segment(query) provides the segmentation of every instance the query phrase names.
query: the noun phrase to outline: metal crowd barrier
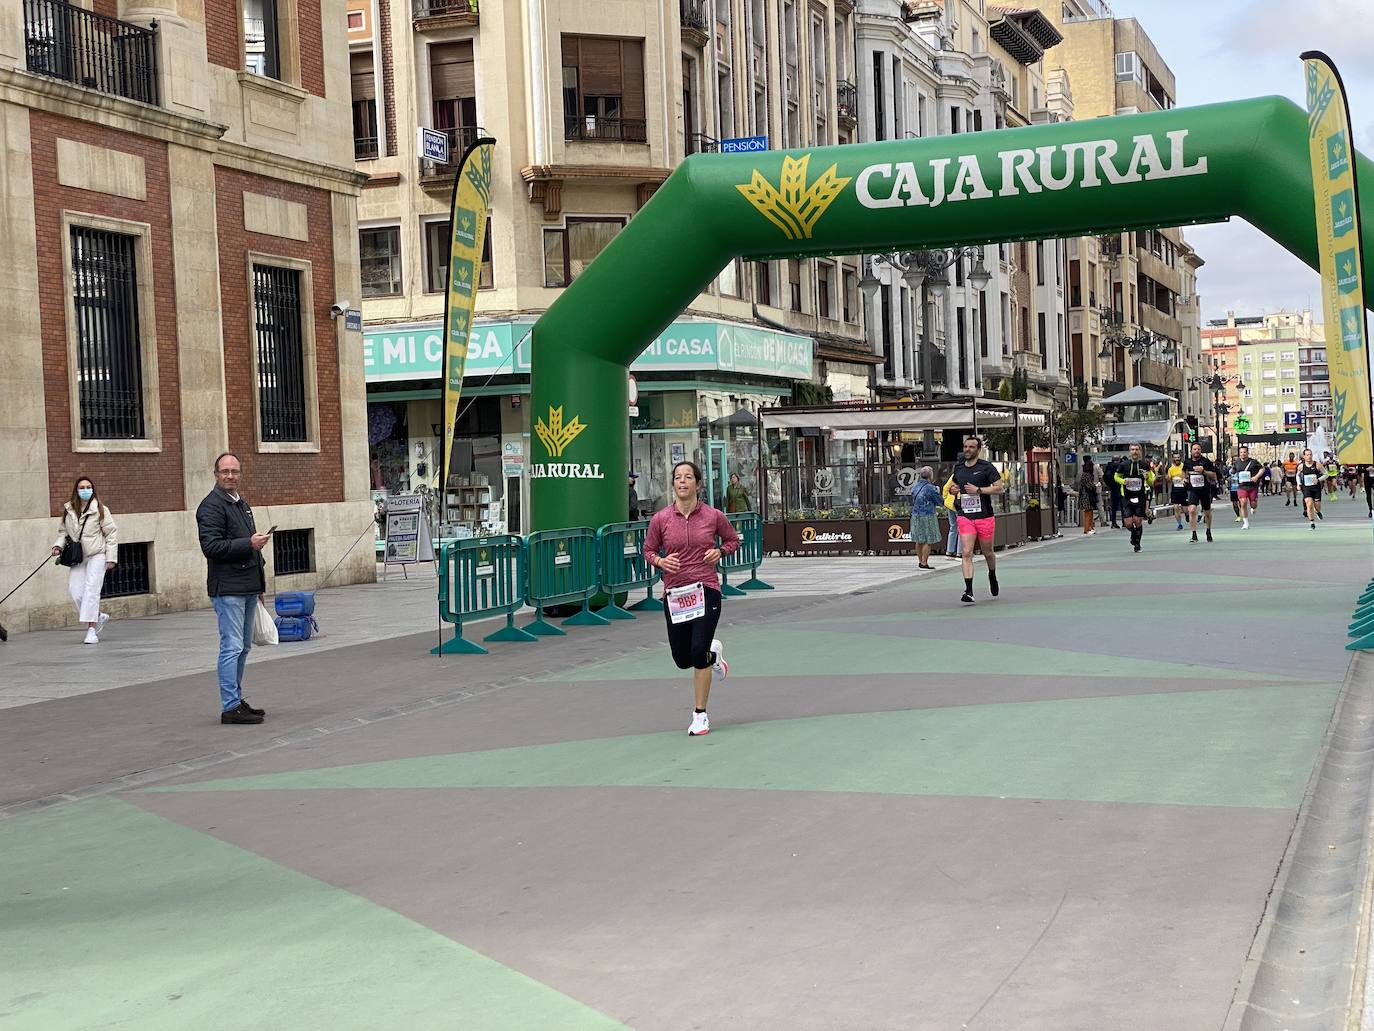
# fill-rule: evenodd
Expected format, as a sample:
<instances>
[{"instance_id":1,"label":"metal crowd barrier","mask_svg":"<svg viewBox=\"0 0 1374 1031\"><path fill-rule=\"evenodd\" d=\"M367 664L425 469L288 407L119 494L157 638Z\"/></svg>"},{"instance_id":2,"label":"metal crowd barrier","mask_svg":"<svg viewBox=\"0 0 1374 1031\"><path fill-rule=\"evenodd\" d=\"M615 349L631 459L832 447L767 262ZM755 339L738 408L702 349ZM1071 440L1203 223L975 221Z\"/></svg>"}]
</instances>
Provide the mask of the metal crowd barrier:
<instances>
[{"instance_id":1,"label":"metal crowd barrier","mask_svg":"<svg viewBox=\"0 0 1374 1031\"><path fill-rule=\"evenodd\" d=\"M545 621L543 610L546 606L581 602L582 610L562 622L566 626L606 625L609 619L591 611L590 602L599 590L597 534L592 528L581 527L567 529L539 531L529 535L526 541L528 577L526 583L525 602L535 608L535 619L523 628L529 633L544 636L562 636L565 632Z\"/></svg>"},{"instance_id":2,"label":"metal crowd barrier","mask_svg":"<svg viewBox=\"0 0 1374 1031\"><path fill-rule=\"evenodd\" d=\"M741 540L740 547L732 554L723 556L718 568L721 576L721 591L723 596L743 596L747 591L760 590L774 590L772 586L758 578L757 571L764 558L763 541L763 524L759 513L748 512L727 515L727 519L739 535ZM736 587L728 583L729 571L748 569L750 578Z\"/></svg>"},{"instance_id":3,"label":"metal crowd barrier","mask_svg":"<svg viewBox=\"0 0 1374 1031\"><path fill-rule=\"evenodd\" d=\"M633 611L660 610L662 602L653 596L653 585L661 579L660 571L648 564L644 556L644 543L649 524L647 520L607 524L597 531L601 586L608 596L608 603L601 614L612 619L634 619ZM646 597L624 608L617 605L616 596L642 587L647 589Z\"/></svg>"},{"instance_id":4,"label":"metal crowd barrier","mask_svg":"<svg viewBox=\"0 0 1374 1031\"><path fill-rule=\"evenodd\" d=\"M438 583L438 600L441 619L454 625L454 637L431 650L431 654L486 654L488 650L463 637L463 622L505 614L507 625L482 639L487 642L509 641L528 643L537 640L532 634L515 626L515 612L524 605L526 574L525 542L518 535L501 535L443 543L440 549L440 573Z\"/></svg>"}]
</instances>

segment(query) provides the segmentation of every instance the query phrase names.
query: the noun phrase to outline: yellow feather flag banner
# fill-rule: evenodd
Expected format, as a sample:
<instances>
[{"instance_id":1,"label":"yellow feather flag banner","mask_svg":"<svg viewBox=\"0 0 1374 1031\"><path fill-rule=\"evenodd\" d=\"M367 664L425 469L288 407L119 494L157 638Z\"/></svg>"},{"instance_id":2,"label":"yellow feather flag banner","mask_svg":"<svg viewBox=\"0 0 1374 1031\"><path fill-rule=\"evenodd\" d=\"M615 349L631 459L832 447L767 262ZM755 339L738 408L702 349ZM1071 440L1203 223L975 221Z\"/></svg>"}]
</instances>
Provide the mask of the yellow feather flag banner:
<instances>
[{"instance_id":1,"label":"yellow feather flag banner","mask_svg":"<svg viewBox=\"0 0 1374 1031\"><path fill-rule=\"evenodd\" d=\"M444 350L442 367L444 371L443 403L444 411L443 451L440 487L441 498L446 499L458 407L461 393L482 263L490 201L494 139L483 137L467 147L455 178L450 211L450 247L445 314Z\"/></svg>"},{"instance_id":2,"label":"yellow feather flag banner","mask_svg":"<svg viewBox=\"0 0 1374 1031\"><path fill-rule=\"evenodd\" d=\"M1342 463L1367 464L1374 462L1374 438L1371 434L1371 399L1363 280L1364 276L1358 195L1348 107L1341 79L1329 57L1316 50L1301 54L1305 64L1310 158L1311 162L1333 417L1333 448Z\"/></svg>"}]
</instances>

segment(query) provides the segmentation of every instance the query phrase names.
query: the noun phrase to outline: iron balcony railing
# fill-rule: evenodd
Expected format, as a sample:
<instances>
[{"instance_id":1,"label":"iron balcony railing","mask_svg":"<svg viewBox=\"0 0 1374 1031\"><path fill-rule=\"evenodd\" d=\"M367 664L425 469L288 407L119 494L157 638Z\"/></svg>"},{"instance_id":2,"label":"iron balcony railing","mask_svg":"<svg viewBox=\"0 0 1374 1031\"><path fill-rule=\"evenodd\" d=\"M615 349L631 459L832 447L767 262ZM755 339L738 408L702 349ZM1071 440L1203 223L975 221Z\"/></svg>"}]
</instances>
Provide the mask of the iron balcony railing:
<instances>
[{"instance_id":1,"label":"iron balcony railing","mask_svg":"<svg viewBox=\"0 0 1374 1031\"><path fill-rule=\"evenodd\" d=\"M690 135L687 139L687 155L719 152L720 141L706 134L698 132Z\"/></svg>"},{"instance_id":2,"label":"iron balcony railing","mask_svg":"<svg viewBox=\"0 0 1374 1031\"><path fill-rule=\"evenodd\" d=\"M449 160L445 162L437 162L422 158L420 164L422 177L454 175L465 152L477 139L487 135L485 128L472 126L460 126L439 130L447 136L449 143Z\"/></svg>"},{"instance_id":3,"label":"iron balcony railing","mask_svg":"<svg viewBox=\"0 0 1374 1031\"><path fill-rule=\"evenodd\" d=\"M837 83L836 89L838 114L840 118L853 122L857 122L858 111L857 96L857 87L852 81L842 80Z\"/></svg>"},{"instance_id":4,"label":"iron balcony railing","mask_svg":"<svg viewBox=\"0 0 1374 1031\"><path fill-rule=\"evenodd\" d=\"M355 137L354 141L355 147L355 160L369 160L376 159L379 155L379 137L375 136L368 137Z\"/></svg>"},{"instance_id":5,"label":"iron balcony railing","mask_svg":"<svg viewBox=\"0 0 1374 1031\"><path fill-rule=\"evenodd\" d=\"M28 71L66 81L79 86L153 105L158 104L156 29L143 27L98 14L62 0L24 0L26 66Z\"/></svg>"},{"instance_id":6,"label":"iron balcony railing","mask_svg":"<svg viewBox=\"0 0 1374 1031\"><path fill-rule=\"evenodd\" d=\"M680 0L680 23L682 27L698 30L703 33L709 33L710 23L706 10L705 0Z\"/></svg>"},{"instance_id":7,"label":"iron balcony railing","mask_svg":"<svg viewBox=\"0 0 1374 1031\"><path fill-rule=\"evenodd\" d=\"M413 17L418 18L435 17L464 14L478 14L479 0L413 0Z\"/></svg>"},{"instance_id":8,"label":"iron balcony railing","mask_svg":"<svg viewBox=\"0 0 1374 1031\"><path fill-rule=\"evenodd\" d=\"M645 119L608 118L590 115L565 118L565 140L606 141L640 143L647 143L647 123Z\"/></svg>"}]
</instances>

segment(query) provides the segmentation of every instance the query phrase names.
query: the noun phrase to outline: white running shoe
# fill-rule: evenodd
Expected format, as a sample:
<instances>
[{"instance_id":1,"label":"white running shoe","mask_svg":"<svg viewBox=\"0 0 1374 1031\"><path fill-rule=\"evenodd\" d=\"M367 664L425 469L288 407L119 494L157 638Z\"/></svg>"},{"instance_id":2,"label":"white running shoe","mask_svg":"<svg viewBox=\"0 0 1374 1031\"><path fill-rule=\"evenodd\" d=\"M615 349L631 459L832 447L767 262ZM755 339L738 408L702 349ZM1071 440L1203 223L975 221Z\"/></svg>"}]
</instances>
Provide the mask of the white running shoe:
<instances>
[{"instance_id":1,"label":"white running shoe","mask_svg":"<svg viewBox=\"0 0 1374 1031\"><path fill-rule=\"evenodd\" d=\"M92 645L98 644L98 631L93 627L88 628L83 644Z\"/></svg>"},{"instance_id":2,"label":"white running shoe","mask_svg":"<svg viewBox=\"0 0 1374 1031\"><path fill-rule=\"evenodd\" d=\"M704 736L710 733L709 717L707 713L703 712L698 713L694 712L692 721L688 731L689 736Z\"/></svg>"},{"instance_id":3,"label":"white running shoe","mask_svg":"<svg viewBox=\"0 0 1374 1031\"><path fill-rule=\"evenodd\" d=\"M728 675L729 669L728 663L723 659L723 647L719 639L714 639L711 643L711 649L713 657L712 670L714 682L723 682Z\"/></svg>"},{"instance_id":4,"label":"white running shoe","mask_svg":"<svg viewBox=\"0 0 1374 1031\"><path fill-rule=\"evenodd\" d=\"M99 614L97 626L95 629L97 636L101 633L111 618L109 614L103 612Z\"/></svg>"},{"instance_id":5,"label":"white running shoe","mask_svg":"<svg viewBox=\"0 0 1374 1031\"><path fill-rule=\"evenodd\" d=\"M1242 521L1242 529L1249 529L1249 523L1247 518Z\"/></svg>"}]
</instances>

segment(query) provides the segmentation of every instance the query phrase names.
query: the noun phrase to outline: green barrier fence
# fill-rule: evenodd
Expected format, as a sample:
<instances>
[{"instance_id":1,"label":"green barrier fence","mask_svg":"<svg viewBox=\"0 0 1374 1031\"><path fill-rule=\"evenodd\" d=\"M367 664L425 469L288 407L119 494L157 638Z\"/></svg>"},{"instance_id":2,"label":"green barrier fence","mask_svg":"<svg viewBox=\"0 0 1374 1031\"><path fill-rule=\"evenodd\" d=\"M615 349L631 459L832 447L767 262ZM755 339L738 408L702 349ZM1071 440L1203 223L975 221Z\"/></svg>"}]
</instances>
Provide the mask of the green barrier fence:
<instances>
[{"instance_id":1,"label":"green barrier fence","mask_svg":"<svg viewBox=\"0 0 1374 1031\"><path fill-rule=\"evenodd\" d=\"M527 578L525 541L517 535L502 535L445 543L440 548L438 603L441 619L454 625L454 637L431 650L431 654L487 654L488 650L462 636L462 622L506 614L506 626L484 638L488 642L508 641L529 643L536 640L534 635L514 625L515 612L524 605Z\"/></svg>"},{"instance_id":2,"label":"green barrier fence","mask_svg":"<svg viewBox=\"0 0 1374 1031\"><path fill-rule=\"evenodd\" d=\"M758 578L757 570L764 558L762 518L758 513L748 512L727 515L727 519L740 536L741 544L735 553L723 557L719 567L721 576L722 596L743 596L747 591L760 590L774 590L772 586ZM736 570L749 570L750 578L737 586L728 585L728 572Z\"/></svg>"},{"instance_id":3,"label":"green barrier fence","mask_svg":"<svg viewBox=\"0 0 1374 1031\"><path fill-rule=\"evenodd\" d=\"M644 557L644 542L649 525L647 520L607 524L597 531L601 584L609 599L609 604L602 610L602 614L612 619L634 619L633 611L659 610L662 603L653 597L653 585L661 579L659 571L648 564ZM646 597L622 609L616 602L616 595L640 588L647 588Z\"/></svg>"},{"instance_id":4,"label":"green barrier fence","mask_svg":"<svg viewBox=\"0 0 1374 1031\"><path fill-rule=\"evenodd\" d=\"M528 633L545 636L562 636L565 632L545 621L543 610L546 606L581 602L582 610L562 622L564 626L608 625L610 620L591 611L590 601L600 591L598 561L597 532L587 526L567 529L539 531L528 536L526 544L528 578L524 600L535 609L535 619L524 628Z\"/></svg>"}]
</instances>

